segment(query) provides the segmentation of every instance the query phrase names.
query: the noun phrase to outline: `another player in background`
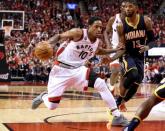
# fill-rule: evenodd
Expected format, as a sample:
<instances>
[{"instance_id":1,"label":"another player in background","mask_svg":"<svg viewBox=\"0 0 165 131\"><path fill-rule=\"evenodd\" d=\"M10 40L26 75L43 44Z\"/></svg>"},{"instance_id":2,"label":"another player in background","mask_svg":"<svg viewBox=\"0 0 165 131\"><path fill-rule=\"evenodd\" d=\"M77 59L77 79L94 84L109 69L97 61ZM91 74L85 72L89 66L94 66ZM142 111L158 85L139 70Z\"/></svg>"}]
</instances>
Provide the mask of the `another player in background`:
<instances>
[{"instance_id":1,"label":"another player in background","mask_svg":"<svg viewBox=\"0 0 165 131\"><path fill-rule=\"evenodd\" d=\"M119 13L109 19L108 23L106 27L106 29L104 33L105 41L108 48L117 48L117 47L119 43L119 37L117 31L117 25L122 24L122 21L125 17L125 3L124 0L121 4L120 11L121 9L121 13ZM110 68L112 75L111 73L110 82L111 86L112 86L116 83L118 76L119 73L121 68L120 67L119 61L117 60L116 60L110 63ZM112 57L114 54L109 55Z\"/></svg>"},{"instance_id":2,"label":"another player in background","mask_svg":"<svg viewBox=\"0 0 165 131\"><path fill-rule=\"evenodd\" d=\"M124 0L121 4L120 9L121 13L119 13L109 19L108 23L106 27L106 31L105 29L104 34L105 42L108 48L117 48L117 47L119 44L119 38L117 30L117 26L121 24L122 24L122 22L125 18L125 7L126 3ZM119 62L119 60L116 60L114 61L109 64L110 66L110 70L111 74L110 79L110 90L116 94L115 92L119 89L117 87L115 90L114 86L115 87L114 85L116 84L118 79L119 79L119 75L121 70L121 66ZM123 111L126 111L126 108L123 104L121 108L119 108ZM113 57L114 55L115 54L110 54L110 57ZM122 80L122 74L120 77L120 81L123 81ZM119 86L122 86L121 82L119 84Z\"/></svg>"},{"instance_id":3,"label":"another player in background","mask_svg":"<svg viewBox=\"0 0 165 131\"><path fill-rule=\"evenodd\" d=\"M142 82L144 74L144 52L152 48L154 40L154 35L152 27L152 22L150 18L146 16L140 15L138 12L138 6L136 0L126 0L126 9L125 7L126 12L126 16L122 24L117 27L120 43L121 44L126 47L125 48L125 52L123 52L124 56L123 57L123 74L124 72L122 84L123 86L120 87L120 95L122 95L117 98L117 105L120 106L121 104L126 102L130 100L135 94L136 93L140 83ZM146 41L147 38L147 43Z\"/></svg>"}]
</instances>

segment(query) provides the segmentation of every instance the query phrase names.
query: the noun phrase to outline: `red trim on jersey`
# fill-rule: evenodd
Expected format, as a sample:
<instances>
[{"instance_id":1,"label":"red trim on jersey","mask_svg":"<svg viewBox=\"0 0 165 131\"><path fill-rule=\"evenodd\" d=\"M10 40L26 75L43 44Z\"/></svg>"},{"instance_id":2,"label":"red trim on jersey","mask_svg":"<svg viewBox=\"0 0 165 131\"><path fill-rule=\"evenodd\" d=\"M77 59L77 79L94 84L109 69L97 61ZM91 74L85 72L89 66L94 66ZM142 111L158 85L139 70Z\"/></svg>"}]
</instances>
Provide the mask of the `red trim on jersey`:
<instances>
[{"instance_id":1,"label":"red trim on jersey","mask_svg":"<svg viewBox=\"0 0 165 131\"><path fill-rule=\"evenodd\" d=\"M86 86L85 88L84 86L84 91L87 91L88 90L88 86Z\"/></svg>"},{"instance_id":2,"label":"red trim on jersey","mask_svg":"<svg viewBox=\"0 0 165 131\"><path fill-rule=\"evenodd\" d=\"M58 56L64 51L65 47L61 47L58 51L57 49L56 56Z\"/></svg>"},{"instance_id":3,"label":"red trim on jersey","mask_svg":"<svg viewBox=\"0 0 165 131\"><path fill-rule=\"evenodd\" d=\"M62 97L60 96L56 97L49 97L48 100L50 102L58 102L59 104L59 100L60 101Z\"/></svg>"},{"instance_id":4,"label":"red trim on jersey","mask_svg":"<svg viewBox=\"0 0 165 131\"><path fill-rule=\"evenodd\" d=\"M54 65L59 65L59 63L56 59L54 62Z\"/></svg>"}]
</instances>

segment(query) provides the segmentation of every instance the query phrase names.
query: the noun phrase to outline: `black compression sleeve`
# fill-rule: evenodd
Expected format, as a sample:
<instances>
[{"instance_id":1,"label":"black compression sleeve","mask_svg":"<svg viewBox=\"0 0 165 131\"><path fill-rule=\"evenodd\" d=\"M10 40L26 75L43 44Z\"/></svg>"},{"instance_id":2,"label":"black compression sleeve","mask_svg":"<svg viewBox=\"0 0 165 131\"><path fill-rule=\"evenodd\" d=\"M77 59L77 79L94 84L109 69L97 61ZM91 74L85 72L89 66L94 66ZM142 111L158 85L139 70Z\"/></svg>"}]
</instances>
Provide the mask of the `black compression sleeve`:
<instances>
[{"instance_id":1,"label":"black compression sleeve","mask_svg":"<svg viewBox=\"0 0 165 131\"><path fill-rule=\"evenodd\" d=\"M155 38L153 30L150 30L146 32L147 36L147 44L149 47L150 48L154 47L155 43Z\"/></svg>"}]
</instances>

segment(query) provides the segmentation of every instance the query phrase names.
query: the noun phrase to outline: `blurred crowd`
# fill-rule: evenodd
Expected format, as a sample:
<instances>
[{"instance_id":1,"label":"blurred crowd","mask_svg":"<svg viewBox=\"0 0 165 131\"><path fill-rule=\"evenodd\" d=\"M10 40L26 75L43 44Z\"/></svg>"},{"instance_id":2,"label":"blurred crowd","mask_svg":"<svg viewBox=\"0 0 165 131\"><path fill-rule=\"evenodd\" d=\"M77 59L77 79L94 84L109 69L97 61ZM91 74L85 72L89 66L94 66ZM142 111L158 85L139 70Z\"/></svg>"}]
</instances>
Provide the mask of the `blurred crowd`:
<instances>
[{"instance_id":1,"label":"blurred crowd","mask_svg":"<svg viewBox=\"0 0 165 131\"><path fill-rule=\"evenodd\" d=\"M145 65L145 73L144 82L151 83L153 83L158 84L164 77L165 79L165 57L161 57L159 58L146 58Z\"/></svg>"},{"instance_id":2,"label":"blurred crowd","mask_svg":"<svg viewBox=\"0 0 165 131\"><path fill-rule=\"evenodd\" d=\"M33 51L32 51L36 43L43 40L46 40L55 34L65 31L74 27L87 27L87 19L91 16L97 15L103 18L104 26L105 26L110 16L112 16L119 12L119 8L120 6L118 0L85 0L83 5L79 3L75 9L76 10L69 10L66 5L66 2L73 2L73 0L64 0L63 2L59 0L13 0L4 0L6 1L0 0L0 10L16 10L25 11L25 25L24 30L12 30L10 37L5 40L5 44L7 60L10 69L11 77L23 77L24 80L31 81L39 81L46 82L51 68L53 65L53 57L45 63L41 61L34 57ZM154 32L157 39L156 46L161 46L165 47L165 20L163 15L155 15L159 10L159 8L163 0L156 0L158 1L150 0L139 0L140 4L140 12L149 15L152 19L154 23ZM107 76L110 74L109 70L109 66L101 63L101 58L96 56L91 63L95 70ZM146 72L147 81L151 81L155 75L151 69L150 65L157 65L158 72L160 67L160 61L156 60L150 61L148 58L147 62L148 62ZM17 15L15 15L13 20L17 21L15 27L20 27L19 23L21 23ZM0 14L0 19L7 19L11 16L3 14L4 15ZM164 65L164 60L161 64Z\"/></svg>"}]
</instances>

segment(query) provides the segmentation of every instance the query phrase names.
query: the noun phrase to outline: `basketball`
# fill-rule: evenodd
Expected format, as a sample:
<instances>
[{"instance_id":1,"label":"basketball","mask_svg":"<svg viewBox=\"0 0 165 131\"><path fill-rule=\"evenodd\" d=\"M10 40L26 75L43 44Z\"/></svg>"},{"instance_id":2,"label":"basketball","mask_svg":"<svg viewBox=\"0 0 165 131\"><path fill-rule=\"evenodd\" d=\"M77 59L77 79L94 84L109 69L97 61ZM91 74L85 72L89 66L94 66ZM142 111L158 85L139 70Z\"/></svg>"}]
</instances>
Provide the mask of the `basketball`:
<instances>
[{"instance_id":1,"label":"basketball","mask_svg":"<svg viewBox=\"0 0 165 131\"><path fill-rule=\"evenodd\" d=\"M47 60L51 57L53 56L53 49L51 45L46 41L41 41L43 42L39 42L36 46L34 50L34 53L37 58L43 61Z\"/></svg>"}]
</instances>

